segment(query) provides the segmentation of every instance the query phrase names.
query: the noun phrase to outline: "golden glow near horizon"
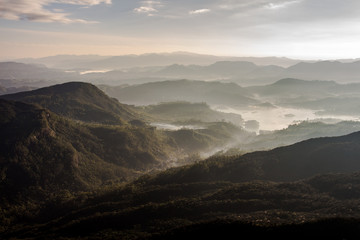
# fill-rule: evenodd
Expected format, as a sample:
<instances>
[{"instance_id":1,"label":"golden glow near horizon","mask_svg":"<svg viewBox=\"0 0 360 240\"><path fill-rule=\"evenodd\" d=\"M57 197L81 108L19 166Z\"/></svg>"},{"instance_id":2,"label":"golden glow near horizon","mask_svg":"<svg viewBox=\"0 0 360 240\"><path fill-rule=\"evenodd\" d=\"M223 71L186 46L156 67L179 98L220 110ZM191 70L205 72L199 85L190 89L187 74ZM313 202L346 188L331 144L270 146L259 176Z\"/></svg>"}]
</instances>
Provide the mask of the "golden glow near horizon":
<instances>
[{"instance_id":1,"label":"golden glow near horizon","mask_svg":"<svg viewBox=\"0 0 360 240\"><path fill-rule=\"evenodd\" d=\"M332 0L324 1L302 0L251 0L235 1L229 0L171 1L105 0L20 0L16 1L0 0L0 53L0 59L31 57L42 57L51 55L68 54L82 55L86 54L109 55L139 54L153 52L170 52L183 51L217 55L250 56L281 56L306 59L319 59L356 58L360 56L360 30L357 26L360 20L360 1L354 0L340 1Z\"/></svg>"}]
</instances>

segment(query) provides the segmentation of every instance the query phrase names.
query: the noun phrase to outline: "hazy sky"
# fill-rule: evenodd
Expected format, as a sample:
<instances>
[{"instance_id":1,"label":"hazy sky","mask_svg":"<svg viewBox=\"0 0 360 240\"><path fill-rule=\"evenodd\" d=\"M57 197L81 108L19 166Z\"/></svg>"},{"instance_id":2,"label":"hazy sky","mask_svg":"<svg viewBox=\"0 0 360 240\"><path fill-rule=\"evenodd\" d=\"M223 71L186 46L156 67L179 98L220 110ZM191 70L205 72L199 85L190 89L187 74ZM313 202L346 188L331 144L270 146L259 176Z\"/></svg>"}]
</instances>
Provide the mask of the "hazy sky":
<instances>
[{"instance_id":1,"label":"hazy sky","mask_svg":"<svg viewBox=\"0 0 360 240\"><path fill-rule=\"evenodd\" d=\"M145 1L131 0L0 0L0 58L37 57L60 54L90 54L111 55L136 54L152 52L166 52L185 51L218 55L249 56L283 56L295 58L315 59L354 58L360 57L360 0L163 0Z\"/></svg>"}]
</instances>

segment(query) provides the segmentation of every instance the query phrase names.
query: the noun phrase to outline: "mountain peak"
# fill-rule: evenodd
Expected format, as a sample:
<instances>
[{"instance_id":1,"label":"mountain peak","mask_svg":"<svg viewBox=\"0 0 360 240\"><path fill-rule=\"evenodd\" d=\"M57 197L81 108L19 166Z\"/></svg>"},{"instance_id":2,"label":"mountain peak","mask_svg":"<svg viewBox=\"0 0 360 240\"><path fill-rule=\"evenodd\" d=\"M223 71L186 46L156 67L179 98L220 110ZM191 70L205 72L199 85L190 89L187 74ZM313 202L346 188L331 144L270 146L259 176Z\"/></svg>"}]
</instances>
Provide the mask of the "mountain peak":
<instances>
[{"instance_id":1,"label":"mountain peak","mask_svg":"<svg viewBox=\"0 0 360 240\"><path fill-rule=\"evenodd\" d=\"M63 93L69 94L83 92L90 92L93 94L95 93L101 95L105 95L102 91L92 84L83 82L66 82L68 83L59 84L43 88L36 90L33 91L48 95L55 94L65 94Z\"/></svg>"},{"instance_id":2,"label":"mountain peak","mask_svg":"<svg viewBox=\"0 0 360 240\"><path fill-rule=\"evenodd\" d=\"M133 120L137 114L131 110L130 106L124 105L120 103L116 100L111 98L95 86L89 83L79 82L70 82L30 91L1 96L1 98L9 100L14 100L37 104L54 112L60 115L78 120L89 122L98 122L112 124L122 124L124 120Z\"/></svg>"},{"instance_id":3,"label":"mountain peak","mask_svg":"<svg viewBox=\"0 0 360 240\"><path fill-rule=\"evenodd\" d=\"M304 80L293 78L285 78L280 80L279 80L272 84L270 85L275 86L287 86L302 85L306 85L323 84L330 84L332 85L337 83L333 81L329 81L313 80L314 81L308 80Z\"/></svg>"}]
</instances>

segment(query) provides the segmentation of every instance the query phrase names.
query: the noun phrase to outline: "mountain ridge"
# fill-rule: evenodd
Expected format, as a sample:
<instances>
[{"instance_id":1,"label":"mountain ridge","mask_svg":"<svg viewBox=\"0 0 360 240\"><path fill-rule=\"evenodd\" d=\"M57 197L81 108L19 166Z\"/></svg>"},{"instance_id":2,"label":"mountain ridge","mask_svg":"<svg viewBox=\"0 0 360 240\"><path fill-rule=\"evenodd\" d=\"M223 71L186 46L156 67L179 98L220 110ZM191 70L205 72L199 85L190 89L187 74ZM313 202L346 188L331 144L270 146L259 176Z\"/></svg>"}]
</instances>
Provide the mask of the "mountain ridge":
<instances>
[{"instance_id":1,"label":"mountain ridge","mask_svg":"<svg viewBox=\"0 0 360 240\"><path fill-rule=\"evenodd\" d=\"M283 152L286 159L290 160L300 152L288 153L287 148L298 148L304 158L307 154L317 157L328 157L310 150L314 148L323 153L333 148L326 143L341 144L335 152L349 149L355 143L353 151L359 154L360 140L360 131L352 134L339 137L311 139L286 147L278 148L271 151L246 154L242 157L214 158L187 166L167 170L163 172L145 175L126 185L103 191L81 202L79 197L51 207L53 216L48 214L49 208L43 210L30 222L4 234L8 239L15 236L28 237L50 237L59 236L74 239L81 237L91 237L95 239L108 239L132 237L139 239L163 239L193 236L205 236L217 234L224 236L230 231L242 236L245 231L260 236L266 236L270 233L277 237L301 239L305 236L332 237L338 238L359 236L358 227L360 220L360 211L356 207L360 200L359 186L360 182L360 164L348 171L341 173L319 171L310 177L304 175L300 178L279 179L265 178L245 178L253 173L261 177L261 171L257 172L245 167L247 162L254 161L254 168L264 167L265 172L270 170L272 164L277 164L277 159L270 156L271 165L262 165L256 157L264 153L268 156L278 151ZM358 162L359 155L353 155L352 160ZM284 168L282 174L293 175ZM328 226L336 228L329 234ZM62 213L64 208L69 210L67 214ZM295 165L295 170L302 170ZM138 230L133 227L141 225ZM309 150L306 145L313 146ZM216 177L214 172L221 175ZM279 155L279 162L283 161ZM302 148L308 149L305 153Z\"/></svg>"},{"instance_id":2,"label":"mountain ridge","mask_svg":"<svg viewBox=\"0 0 360 240\"><path fill-rule=\"evenodd\" d=\"M91 121L113 124L123 124L123 122L135 119L138 117L137 113L129 106L120 103L116 100L109 97L103 92L95 86L89 83L77 82L66 82L68 83L59 84L30 91L0 96L0 98L38 104L58 114L78 120L93 122Z\"/></svg>"},{"instance_id":3,"label":"mountain ridge","mask_svg":"<svg viewBox=\"0 0 360 240\"><path fill-rule=\"evenodd\" d=\"M0 188L8 192L3 197L16 197L24 188L29 190L39 187L41 193L49 194L54 191L67 190L72 192L89 190L100 186L108 181L126 181L150 169L164 167L171 151L175 151L176 146L172 146L162 134L149 127L114 126L87 124L76 122L58 115L40 106L22 102L0 99L0 129L2 133L0 139L1 144L0 151L0 171L1 175Z\"/></svg>"},{"instance_id":4,"label":"mountain ridge","mask_svg":"<svg viewBox=\"0 0 360 240\"><path fill-rule=\"evenodd\" d=\"M211 157L207 160L190 166L173 169L170 175L160 173L153 183L173 183L186 182L190 179L192 182L211 181L223 181L240 182L257 180L276 181L294 181L310 177L314 175L328 173L333 171L345 173L360 171L360 163L358 160L360 157L360 131L343 136L337 137L324 137L305 140L288 146L280 147L266 151L259 151L239 156L224 157L218 156ZM345 162L341 160L346 156Z\"/></svg>"},{"instance_id":5,"label":"mountain ridge","mask_svg":"<svg viewBox=\"0 0 360 240\"><path fill-rule=\"evenodd\" d=\"M180 80L173 80L157 82L153 82L123 87L108 89L106 93L110 96L115 97L120 101L130 104L135 104L144 105L155 104L168 101L172 102L177 101L202 102L206 102L209 104L232 104L235 102L240 105L255 104L259 103L257 100L253 99L251 95L246 90L235 83L210 82L182 79Z\"/></svg>"},{"instance_id":6,"label":"mountain ridge","mask_svg":"<svg viewBox=\"0 0 360 240\"><path fill-rule=\"evenodd\" d=\"M289 66L301 61L301 60L292 59L281 57L247 57L225 56L218 56L206 54L202 54L187 52L173 52L171 53L147 53L138 55L134 54L116 56L82 55L66 55L52 56L36 59L17 59L16 61L27 63L48 63L49 67L64 68L83 68L87 66L98 67L104 67L108 68L111 67L124 68L144 66L168 65L175 64L194 64L205 65L212 64L217 61L249 61L254 62L260 65L268 65L271 63L275 63L282 66Z\"/></svg>"}]
</instances>

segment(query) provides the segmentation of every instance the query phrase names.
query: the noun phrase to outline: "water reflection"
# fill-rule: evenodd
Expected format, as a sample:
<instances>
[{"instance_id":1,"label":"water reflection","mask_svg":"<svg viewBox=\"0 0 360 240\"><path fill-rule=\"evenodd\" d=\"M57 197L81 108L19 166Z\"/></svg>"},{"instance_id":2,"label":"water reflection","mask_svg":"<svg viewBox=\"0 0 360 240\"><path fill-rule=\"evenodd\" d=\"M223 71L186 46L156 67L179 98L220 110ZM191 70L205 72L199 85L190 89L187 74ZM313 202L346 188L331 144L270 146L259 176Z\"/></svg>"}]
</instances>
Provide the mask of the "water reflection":
<instances>
[{"instance_id":1,"label":"water reflection","mask_svg":"<svg viewBox=\"0 0 360 240\"><path fill-rule=\"evenodd\" d=\"M166 130L170 130L174 131L182 129L191 129L195 130L200 129L206 129L202 126L196 125L177 125L166 123L151 123L150 125L157 128L158 129Z\"/></svg>"},{"instance_id":2,"label":"water reflection","mask_svg":"<svg viewBox=\"0 0 360 240\"><path fill-rule=\"evenodd\" d=\"M358 117L351 116L335 115L323 115L322 114L320 118L316 113L318 111L307 109L283 108L284 107L268 108L259 108L237 109L226 106L213 106L213 109L219 111L227 113L233 113L241 115L245 121L254 120L258 121L260 125L258 129L268 131L278 130L286 128L290 125L299 121L314 120L331 119L335 119L341 121L359 121Z\"/></svg>"}]
</instances>

